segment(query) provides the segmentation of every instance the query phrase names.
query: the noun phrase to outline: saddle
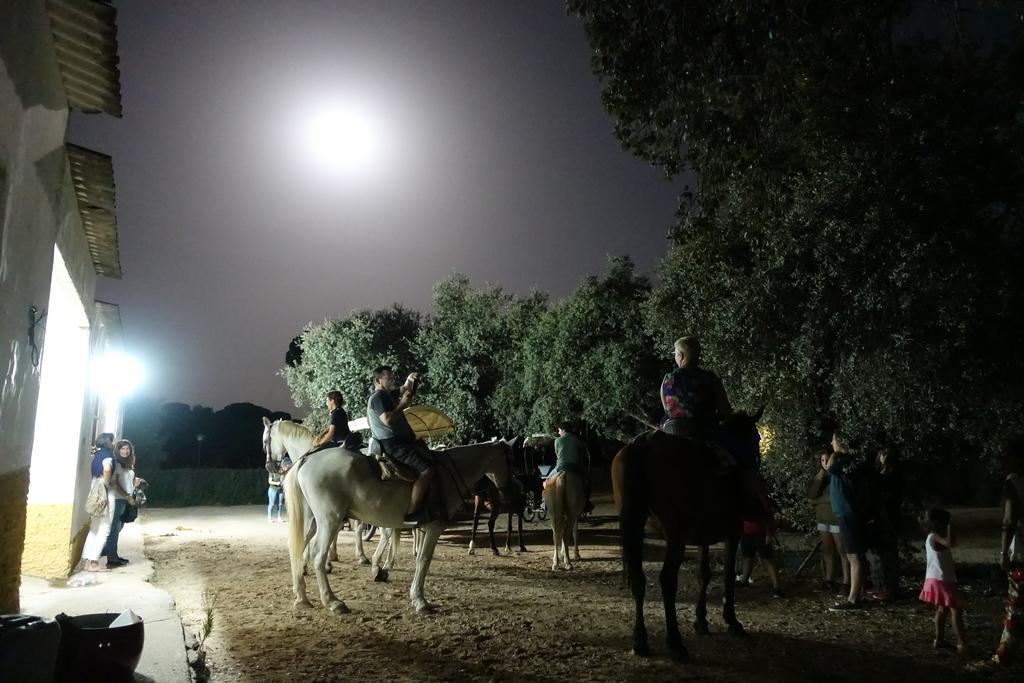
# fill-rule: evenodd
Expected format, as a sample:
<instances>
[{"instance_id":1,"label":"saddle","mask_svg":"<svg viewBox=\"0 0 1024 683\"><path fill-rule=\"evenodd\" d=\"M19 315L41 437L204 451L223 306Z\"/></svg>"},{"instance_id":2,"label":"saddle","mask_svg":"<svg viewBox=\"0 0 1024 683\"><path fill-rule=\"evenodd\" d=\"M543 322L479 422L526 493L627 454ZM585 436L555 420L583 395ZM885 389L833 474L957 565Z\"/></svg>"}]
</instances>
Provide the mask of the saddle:
<instances>
[{"instance_id":1,"label":"saddle","mask_svg":"<svg viewBox=\"0 0 1024 683\"><path fill-rule=\"evenodd\" d=\"M409 482L414 482L418 477L418 472L412 467L404 463L398 461L383 453L371 455L374 458L382 481L395 480L399 480Z\"/></svg>"},{"instance_id":2,"label":"saddle","mask_svg":"<svg viewBox=\"0 0 1024 683\"><path fill-rule=\"evenodd\" d=\"M690 436L685 436L659 430L650 430L634 438L633 443L648 442L654 439L672 439L696 447L696 456L717 466L719 476L730 474L737 470L738 463L733 455L725 448L714 442Z\"/></svg>"}]
</instances>

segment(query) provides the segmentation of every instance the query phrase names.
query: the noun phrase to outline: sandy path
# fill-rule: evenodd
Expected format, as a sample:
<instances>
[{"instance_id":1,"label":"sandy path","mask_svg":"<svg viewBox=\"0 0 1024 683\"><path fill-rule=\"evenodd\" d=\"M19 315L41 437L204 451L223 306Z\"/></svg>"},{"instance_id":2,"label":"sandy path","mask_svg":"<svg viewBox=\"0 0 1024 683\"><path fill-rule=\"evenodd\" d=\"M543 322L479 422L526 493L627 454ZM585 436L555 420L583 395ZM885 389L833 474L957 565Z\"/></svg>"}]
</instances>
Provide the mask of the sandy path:
<instances>
[{"instance_id":1,"label":"sandy path","mask_svg":"<svg viewBox=\"0 0 1024 683\"><path fill-rule=\"evenodd\" d=\"M720 566L712 586L712 636L697 638L690 635L695 566L688 557L680 578L680 618L694 663L682 668L665 659L663 622L656 564L648 564L648 625L655 657L640 660L629 653L633 606L621 581L616 521L604 505L582 530L582 562L571 571L550 571L550 530L541 522L527 525L527 554L495 557L488 550L467 556L468 528L464 523L442 537L424 590L438 612L424 619L412 613L407 595L411 573L411 542L404 540L389 584L371 583L368 569L354 563L351 533L342 532L339 547L342 559L331 577L332 585L353 611L337 618L322 610L293 614L286 544L287 525L267 524L261 506L223 508L154 509L145 511L146 553L156 562L155 582L174 596L187 630L196 631L203 618L204 594L214 600L215 629L207 642L213 681L324 681L376 677L392 680L624 680L671 681L694 678L725 680L875 680L1012 680L1010 672L976 672L953 654L931 652L930 610L913 600L854 614L831 614L824 608L834 598L808 581L788 587L786 599L773 599L760 569L755 586L739 593L737 611L752 637L741 641L724 633L716 606L720 604ZM989 650L999 631L1002 583L984 565L963 568L970 607L966 628L980 649ZM994 541L987 537L957 554L965 562L990 556ZM800 562L802 537L786 537L788 565ZM319 607L313 578L310 598Z\"/></svg>"}]
</instances>

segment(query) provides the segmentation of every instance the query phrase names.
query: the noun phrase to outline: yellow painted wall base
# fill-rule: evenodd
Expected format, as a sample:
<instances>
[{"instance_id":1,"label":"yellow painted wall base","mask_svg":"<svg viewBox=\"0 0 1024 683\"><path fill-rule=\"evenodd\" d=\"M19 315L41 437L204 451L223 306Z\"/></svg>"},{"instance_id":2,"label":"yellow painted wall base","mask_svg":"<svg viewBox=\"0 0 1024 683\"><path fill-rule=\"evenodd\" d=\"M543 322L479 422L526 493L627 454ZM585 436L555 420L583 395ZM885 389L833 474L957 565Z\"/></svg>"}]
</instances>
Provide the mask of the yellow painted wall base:
<instances>
[{"instance_id":1,"label":"yellow painted wall base","mask_svg":"<svg viewBox=\"0 0 1024 683\"><path fill-rule=\"evenodd\" d=\"M27 467L0 475L0 613L17 613L19 609L20 567L26 524L26 503L30 470Z\"/></svg>"},{"instance_id":2,"label":"yellow painted wall base","mask_svg":"<svg viewBox=\"0 0 1024 683\"><path fill-rule=\"evenodd\" d=\"M49 578L61 578L69 576L71 568L72 536L71 532L72 512L72 504L28 505L24 549L21 564L21 573L28 575Z\"/></svg>"}]
</instances>

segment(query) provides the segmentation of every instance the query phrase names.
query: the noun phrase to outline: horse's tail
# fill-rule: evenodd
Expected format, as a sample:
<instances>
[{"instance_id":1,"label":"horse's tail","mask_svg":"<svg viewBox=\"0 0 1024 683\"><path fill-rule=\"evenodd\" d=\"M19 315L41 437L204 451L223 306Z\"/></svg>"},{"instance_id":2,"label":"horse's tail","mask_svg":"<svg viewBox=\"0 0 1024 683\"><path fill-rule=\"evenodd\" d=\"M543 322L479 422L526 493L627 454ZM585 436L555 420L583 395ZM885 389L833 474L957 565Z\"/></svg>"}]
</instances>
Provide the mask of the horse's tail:
<instances>
[{"instance_id":1,"label":"horse's tail","mask_svg":"<svg viewBox=\"0 0 1024 683\"><path fill-rule=\"evenodd\" d=\"M644 465L648 449L642 444L629 444L619 451L611 465L611 472L614 499L620 516L620 536L623 564L624 579L628 582L631 575L642 570L644 535L649 506L645 481L646 474Z\"/></svg>"},{"instance_id":2,"label":"horse's tail","mask_svg":"<svg viewBox=\"0 0 1024 683\"><path fill-rule=\"evenodd\" d=\"M304 512L305 504L303 492L298 481L299 469L304 461L300 460L284 477L283 486L288 507L289 543L289 552L293 581L296 576L301 576L303 570L305 545Z\"/></svg>"}]
</instances>

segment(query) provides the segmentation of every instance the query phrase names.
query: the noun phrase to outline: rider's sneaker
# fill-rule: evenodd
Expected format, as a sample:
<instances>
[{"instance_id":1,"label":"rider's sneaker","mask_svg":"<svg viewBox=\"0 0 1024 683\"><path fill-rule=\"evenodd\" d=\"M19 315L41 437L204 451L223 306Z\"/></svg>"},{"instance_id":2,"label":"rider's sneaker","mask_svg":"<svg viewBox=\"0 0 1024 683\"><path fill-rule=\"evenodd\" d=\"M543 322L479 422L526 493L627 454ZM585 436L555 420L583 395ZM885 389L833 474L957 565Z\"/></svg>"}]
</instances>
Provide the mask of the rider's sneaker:
<instances>
[{"instance_id":1,"label":"rider's sneaker","mask_svg":"<svg viewBox=\"0 0 1024 683\"><path fill-rule=\"evenodd\" d=\"M422 509L415 512L407 514L402 525L405 528L414 528L420 526L425 520L425 510Z\"/></svg>"}]
</instances>

